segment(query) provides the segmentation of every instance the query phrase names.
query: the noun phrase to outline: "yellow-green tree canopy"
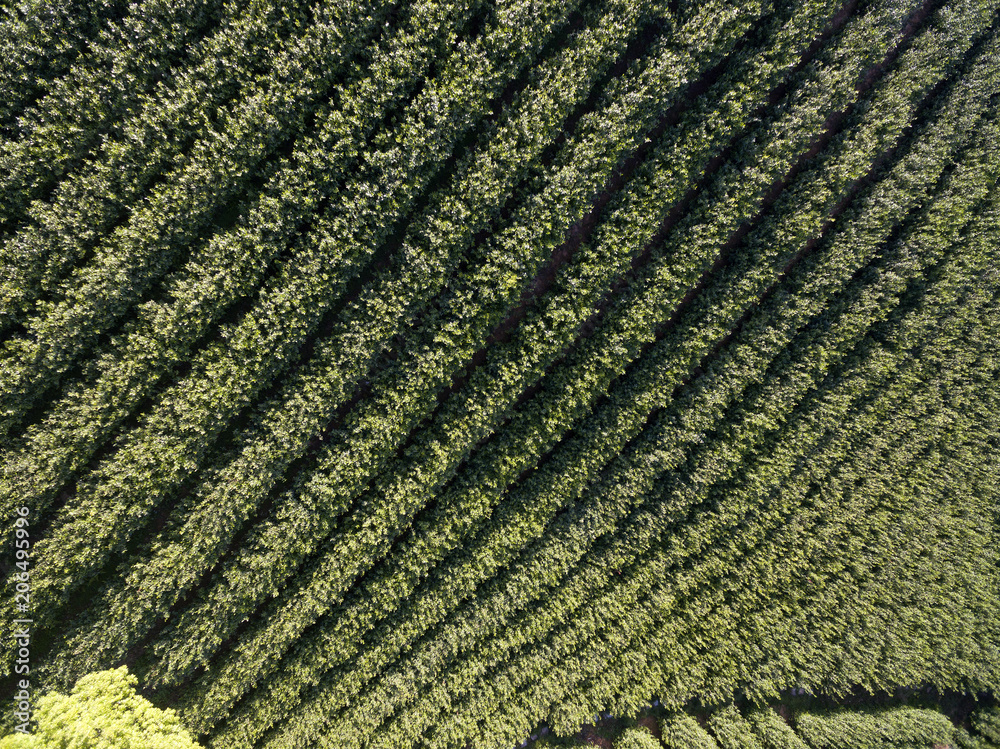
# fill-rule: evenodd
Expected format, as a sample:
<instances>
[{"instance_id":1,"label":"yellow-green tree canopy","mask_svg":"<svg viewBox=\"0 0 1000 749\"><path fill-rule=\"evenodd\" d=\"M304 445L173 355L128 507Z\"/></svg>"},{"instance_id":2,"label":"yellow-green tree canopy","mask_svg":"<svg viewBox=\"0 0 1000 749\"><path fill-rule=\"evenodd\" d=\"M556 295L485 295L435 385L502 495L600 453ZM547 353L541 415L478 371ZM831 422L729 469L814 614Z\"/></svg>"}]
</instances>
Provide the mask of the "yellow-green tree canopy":
<instances>
[{"instance_id":1,"label":"yellow-green tree canopy","mask_svg":"<svg viewBox=\"0 0 1000 749\"><path fill-rule=\"evenodd\" d=\"M14 734L0 739L0 749L195 749L199 747L181 723L173 710L161 710L136 693L137 679L124 667L91 674L80 679L69 696L53 693L39 699L36 708L37 730L32 734Z\"/></svg>"}]
</instances>

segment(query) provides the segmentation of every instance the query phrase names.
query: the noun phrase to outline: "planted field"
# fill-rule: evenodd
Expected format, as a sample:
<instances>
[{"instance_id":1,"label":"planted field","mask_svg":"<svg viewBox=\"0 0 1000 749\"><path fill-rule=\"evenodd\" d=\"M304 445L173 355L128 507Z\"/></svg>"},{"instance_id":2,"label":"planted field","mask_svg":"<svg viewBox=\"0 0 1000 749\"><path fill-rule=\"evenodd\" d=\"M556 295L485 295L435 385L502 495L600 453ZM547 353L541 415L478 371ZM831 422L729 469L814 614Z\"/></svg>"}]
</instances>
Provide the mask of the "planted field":
<instances>
[{"instance_id":1,"label":"planted field","mask_svg":"<svg viewBox=\"0 0 1000 749\"><path fill-rule=\"evenodd\" d=\"M977 693L1000 687L1000 0L574 1L136 0L132 5L59 0L45 13L29 2L0 13L0 36L13 53L0 64L0 478L2 692L16 690L19 621L29 617L32 689L65 691L84 675L126 664L151 702L173 709L206 747L512 747L541 725L569 736L603 710L632 715L657 698L665 707L769 701L792 687L830 695L918 686Z\"/></svg>"}]
</instances>

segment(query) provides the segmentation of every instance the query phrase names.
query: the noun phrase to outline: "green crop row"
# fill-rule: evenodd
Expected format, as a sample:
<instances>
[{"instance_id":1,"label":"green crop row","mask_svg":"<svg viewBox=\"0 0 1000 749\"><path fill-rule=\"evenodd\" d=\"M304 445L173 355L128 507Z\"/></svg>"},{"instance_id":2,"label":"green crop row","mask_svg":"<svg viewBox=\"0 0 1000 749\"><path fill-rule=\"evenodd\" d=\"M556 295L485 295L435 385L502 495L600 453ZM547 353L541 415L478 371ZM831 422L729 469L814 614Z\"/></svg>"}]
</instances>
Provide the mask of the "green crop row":
<instances>
[{"instance_id":1,"label":"green crop row","mask_svg":"<svg viewBox=\"0 0 1000 749\"><path fill-rule=\"evenodd\" d=\"M52 550L35 572L34 593L41 611L71 593L70 584L83 583L140 524L149 511L197 467L197 459L221 428L254 396L319 322L324 308L337 297L332 293L344 283L340 276L324 269L332 260L328 247L333 238L314 231L311 235L308 262L301 259L276 280L276 289L265 289L260 304L199 355L185 379L160 395L147 417L112 458L83 483L70 512L58 519L52 533L38 545ZM364 235L387 234L386 210L402 211L430 178L429 172L453 146L444 135L449 128L457 139L481 116L504 79L495 71L502 59L506 73L516 51L527 64L544 39L533 26L534 45L525 48L528 24L518 35L511 35L504 13L543 17L555 29L572 9L564 5L547 9L515 4L514 8L497 9L498 25L458 56L455 77L443 75L436 86L425 88L401 143L370 158L369 166L344 191L346 204L337 217L345 254L356 255L372 244ZM439 126L427 127L427 110L434 100L448 101ZM423 170L410 170L401 153L424 163ZM492 68L482 46L494 47ZM87 536L77 533L79 522L88 523ZM362 236L347 242L347 229ZM381 204L385 211L376 214L374 204ZM361 211L368 213L367 220L359 220ZM398 189L384 191L394 181Z\"/></svg>"},{"instance_id":2,"label":"green crop row","mask_svg":"<svg viewBox=\"0 0 1000 749\"><path fill-rule=\"evenodd\" d=\"M130 213L152 185L181 177L183 167L199 142L202 148L218 135L217 128L225 113L218 110L228 105L234 115L240 93L248 94L250 82L267 75L272 55L288 53L288 36L307 23L305 6L287 4L282 8L265 0L241 6L240 16L222 21L218 30L199 41L188 55L187 65L159 82L152 91L142 95L90 157L53 186L49 182L85 149L90 130L68 133L65 128L40 126L33 138L4 144L2 188L16 204L9 211L18 212L17 205L50 190L50 196L24 207L29 223L5 239L1 255L7 272L0 284L0 330L6 331L50 307L64 293L68 275L86 260ZM96 107L115 98L101 93L101 71L99 66L89 82L83 70L63 97L55 97L51 108L69 110L64 116L71 119L74 104L81 99L85 106ZM4 423L6 435L38 394L29 388L26 401ZM32 387L45 389L50 382L44 378ZM86 349L71 354L74 358L87 355ZM114 65L110 74L115 80L119 74ZM46 117L59 120L54 111Z\"/></svg>"},{"instance_id":3,"label":"green crop row","mask_svg":"<svg viewBox=\"0 0 1000 749\"><path fill-rule=\"evenodd\" d=\"M99 361L99 376L66 394L42 421L28 429L22 442L4 463L5 490L39 511L94 454L143 400L153 394L162 374L189 356L193 347L237 298L252 294L271 262L287 247L315 207L331 193L384 117L415 85L437 51L475 9L475 3L455 7L427 2L414 7L396 34L369 49L373 61L368 73L346 87L341 98L352 104L320 114L318 129L295 147L290 163L277 171L250 210L245 224L211 238L205 250L165 281L172 301L144 305L139 325L115 340L113 348ZM350 279L349 267L335 269L342 283ZM303 259L294 253L287 261L293 263Z\"/></svg>"},{"instance_id":4,"label":"green crop row","mask_svg":"<svg viewBox=\"0 0 1000 749\"><path fill-rule=\"evenodd\" d=\"M888 745L928 746L951 744L955 727L946 716L937 711L908 708L896 708L877 711L842 711L820 714L804 712L796 716L796 730L813 749L837 749L849 747L853 749L874 749Z\"/></svg>"},{"instance_id":5,"label":"green crop row","mask_svg":"<svg viewBox=\"0 0 1000 749\"><path fill-rule=\"evenodd\" d=\"M74 167L99 141L113 131L120 138L125 115L142 107L143 98L154 88L171 85L190 58L189 53L214 24L231 24L234 5L224 6L220 0L195 0L181 3L150 0L136 7L118 23L101 32L65 75L53 81L47 94L20 116L20 137L0 143L0 194L5 195L0 207L0 223L12 227L25 220L30 201L44 197L51 185Z\"/></svg>"},{"instance_id":6,"label":"green crop row","mask_svg":"<svg viewBox=\"0 0 1000 749\"><path fill-rule=\"evenodd\" d=\"M527 206L523 216L502 233L491 259L473 268L466 286L454 292L464 307L442 307L427 317L411 338L418 343L393 367L378 374L372 396L350 413L338 433L321 451L318 472L304 477L275 504L275 513L255 528L197 604L180 618L176 627L157 646L170 654L160 660L160 672L171 668L171 661L186 659L194 649L221 643L220 630L231 628L271 595L271 590L295 571L296 566L333 528L344 511L367 484L372 473L435 403L437 394L520 293L513 283L526 283L577 215L581 215L630 145L648 129L664 90L677 90L676 80L701 61L696 57L683 67L676 65L676 54L665 53L655 60L655 77L646 68L620 112L604 112L603 120L581 128L573 158L558 163L549 188ZM409 506L375 503L373 507L358 506L346 522L349 535L336 546L343 557L335 579L347 578L346 570L370 558L362 549L385 546L413 511ZM290 610L268 624L282 639L309 621ZM325 589L305 601L318 608L326 596L338 596L334 577L314 576ZM537 254L528 268L511 267L511 256L531 250ZM735 23L715 33L735 35L739 30ZM199 612L210 609L217 613L212 622L202 618ZM261 639L243 642L249 650L260 645ZM249 674L244 667L235 673L245 682ZM709 44L704 56L722 53ZM608 127L613 113L622 126ZM631 127L632 137L623 138L622 129ZM439 348L443 340L450 343L444 351ZM489 301L486 290L498 297ZM540 237L532 242L528 231Z\"/></svg>"},{"instance_id":7,"label":"green crop row","mask_svg":"<svg viewBox=\"0 0 1000 749\"><path fill-rule=\"evenodd\" d=\"M91 40L105 27L121 17L126 4L112 0L58 0L47 5L44 12L29 0L5 4L0 12L0 42L5 50L4 62L0 70L0 133L5 138L16 139L20 129L16 119L31 102L44 94L46 83L63 75Z\"/></svg>"},{"instance_id":8,"label":"green crop row","mask_svg":"<svg viewBox=\"0 0 1000 749\"><path fill-rule=\"evenodd\" d=\"M98 469L101 479L90 479L91 504L112 501L115 509L102 513L107 534L103 545L97 547L92 526L89 539L78 538L92 548L96 568L111 550L111 538L141 523L149 508L176 490L177 484L197 466L196 461L227 422L249 401L318 324L325 305L331 305L347 279L322 267L330 263L333 237L311 234L307 250L290 265L249 314L196 359L190 375L159 397L156 409L108 465ZM509 34L509 19L543 12L533 6L518 3L497 9L497 21L471 46L459 49L451 66L429 84L410 108L402 134L387 139L387 150L371 158L367 169L349 183L344 202L328 229L334 236L346 234L343 224L365 210L370 218L353 229L359 236L353 243L344 241L343 253L350 256L373 250L379 236L388 233L387 223L371 204L396 201L400 212L412 201L455 141L442 137L447 124L456 140L480 117L502 83L500 69L508 73L513 54L518 50L525 65L540 48L545 36L523 50L530 23L517 35ZM70 566L61 579L80 578L84 556L59 544L61 558ZM421 179L404 178L404 162L416 158L426 165ZM429 128L426 113L437 99L448 104L438 115L445 124ZM557 27L571 9L564 5L547 10L550 26ZM398 194L378 192L377 186L398 180ZM45 574L38 571L36 593L45 602ZM75 535L71 517L55 533ZM272 325L274 319L286 320L283 326ZM175 450L163 451L163 444L172 444ZM64 597L68 591L63 588L57 594Z\"/></svg>"},{"instance_id":9,"label":"green crop row","mask_svg":"<svg viewBox=\"0 0 1000 749\"><path fill-rule=\"evenodd\" d=\"M536 378L545 370L546 360L538 364L539 349L550 360L572 338L566 339L589 316L588 287L599 289L608 282L596 273L577 275L579 271L571 265L573 275L557 284L558 291L544 297L541 313L531 312L509 343L492 345L483 366L475 372L471 380L436 412L430 426L417 433L412 442L422 446L416 457L408 456L408 463L421 466L421 479L433 482L430 487L409 486L405 492L410 498L429 495L444 480L425 468L435 462L432 455L421 457L425 451L449 460L443 475L449 475L482 435L482 427L465 429L463 419L483 419L483 413L503 413L522 390L527 377L517 373L520 367L528 368L529 376ZM359 594L366 611L362 619L349 622L349 627L370 621L376 607L388 612L412 591L423 571L455 546L462 537L449 529L469 530L472 518L482 516L481 502L454 504L452 489L437 501L438 511L432 520L421 518L416 533L448 537L448 545L420 540L395 551L390 566L404 568L390 573L402 579L383 582L371 592ZM646 236L659 221L643 219L642 211L665 211L686 188L694 174L687 175L664 165L654 188L648 187L618 210L630 212L631 221L618 220L618 232L596 229L602 236L598 248L615 248L622 254L621 262L626 268L629 257L641 249L643 233L631 238L639 226L647 225ZM472 483L482 493L482 470L500 471L512 478L520 471L511 450L520 450L539 439L531 433L559 427L560 421L540 417L543 411L535 408L530 422L520 421L509 440L504 441L501 457L490 453L490 460L499 460L498 469L484 462L483 467L468 469L477 479ZM691 140L701 135L697 130L685 140L675 134L657 146L651 159L659 164L670 165L687 157L694 172L704 167L712 144L699 161L692 158ZM355 640L356 634L347 639L344 632L334 639L340 643L336 653L320 655L311 649L297 657L293 678L280 676L284 689L301 689L299 682L306 673L313 673L332 657L347 657L346 643ZM800 33L795 42L804 46L817 23L833 10L819 3L799 17ZM731 67L735 75L766 77L777 73L752 55L739 68ZM271 687L266 698L255 699L250 719L259 724L262 711L273 712L282 701ZM798 54L794 48L779 46L768 53L786 64ZM741 124L738 114L731 121L718 125L723 139ZM585 268L598 265L592 257L571 261L574 267L578 262ZM491 382L497 374L503 374L500 394ZM755 100L742 102L743 117L750 111ZM732 84L728 78L707 95ZM460 484L466 494L473 487L467 482ZM578 252L585 257L591 249L587 246ZM535 335L541 328L548 332L545 337ZM389 480L401 473L394 467ZM459 457L450 457L450 451L458 449ZM646 178L637 178L636 182L646 186ZM691 119L698 122L699 108ZM635 189L631 183L626 189L631 194ZM483 461L480 453L474 460Z\"/></svg>"},{"instance_id":10,"label":"green crop row","mask_svg":"<svg viewBox=\"0 0 1000 749\"><path fill-rule=\"evenodd\" d=\"M655 551L631 572L635 579L611 580L606 595L588 599L573 624L549 636L539 654L499 660L483 685L502 683L516 695L515 704L497 704L497 710L509 716L530 711L527 717L544 717L544 704L554 705L548 722L558 731L572 730L613 694L624 707L647 699L649 694L669 695L671 702L684 702L697 694L712 702L741 684L732 677L729 670L740 663L741 620L737 615L749 604L733 601L730 592L720 586L719 575L732 575L745 566L762 575L768 563L780 560L798 570L819 571L815 559L812 564L780 554L772 547L763 547L759 561L749 557L745 549L722 546L717 553L700 559L682 575L670 575L670 549L663 554L654 546ZM790 535L793 543L811 545L809 530L793 526ZM777 590L765 591L750 609L759 611L776 598ZM609 571L601 564L588 581L590 592ZM608 656L631 666L612 672L602 666ZM942 320L934 316L923 321L922 338ZM816 523L830 518L829 511L819 507L814 514ZM807 586L798 596L820 594ZM982 312L982 303L968 306L972 313ZM745 639L745 647L754 647L753 633ZM484 694L482 698L495 705L496 695ZM746 588L743 595L757 596L757 589ZM558 666L545 665L555 654ZM496 723L479 726L484 729L497 729ZM732 587L747 584L742 576ZM558 698L561 693L569 704L560 704ZM780 658L782 651L775 651L771 658ZM626 550L631 544L625 539L621 542ZM787 650L789 640L780 644Z\"/></svg>"},{"instance_id":11,"label":"green crop row","mask_svg":"<svg viewBox=\"0 0 1000 749\"><path fill-rule=\"evenodd\" d=\"M578 581L580 585L570 585L564 581L556 600L535 604L520 621L511 621L509 628L496 638L495 646L480 654L466 653L462 661L462 670L481 658L495 671L477 685L474 701L470 695L469 704L463 705L453 702L446 707L447 725L454 726L461 720L478 719L480 723L475 730L486 730L492 736L505 719L515 715L524 715L521 709L531 709L524 719L530 722L544 716L540 706L550 703L553 694L531 689L544 674L557 674L568 653L560 648L545 657L554 657L556 661L548 663L529 660L519 668L516 648L513 652L508 648L514 647L537 632L544 634L549 626L569 619L569 612L554 604L565 601L576 607L581 607L590 624L605 628L613 620L617 632L620 619L629 617L634 608L625 592L627 588L626 582L616 578L615 570L624 566L623 555L626 559L634 553L641 542L632 532L622 539L617 553L598 554L589 568L593 573ZM573 702L581 718L598 704L607 704L608 693L602 689L584 695L590 700L588 708ZM608 646L609 633L586 628L583 637L578 642L589 641L593 636L596 642ZM659 526L649 518L638 518L647 524L627 525L629 529L641 529L662 527L663 517L670 510L661 510ZM592 592L599 589L603 580L608 580L613 589L609 594L596 601L592 600ZM438 674L439 683L447 683L452 694L456 688L457 673ZM553 558L551 552L545 560L538 560L537 568L551 569ZM491 707L484 712L494 718L493 724L481 722L486 704ZM395 718L408 725L413 721L413 715ZM586 659L587 663L599 667L600 658L592 657ZM519 699L516 710L503 700ZM656 574L655 567L651 575L644 575L646 584ZM713 696L703 685L699 693ZM641 692L632 699L643 699ZM473 730L466 722L465 731ZM737 659L720 659L727 663ZM534 626L540 615L542 622ZM512 585L506 587L513 595ZM598 643L594 655L601 648ZM630 668L626 674L635 673ZM383 726L380 733L388 730ZM718 565L708 567L714 570ZM625 662L633 662L630 657Z\"/></svg>"},{"instance_id":12,"label":"green crop row","mask_svg":"<svg viewBox=\"0 0 1000 749\"><path fill-rule=\"evenodd\" d=\"M292 377L275 399L259 407L253 426L240 436L238 453L218 475L201 486L197 504L178 519L178 525L155 547L153 558L137 563L128 580L126 590L109 592L101 627L112 626L117 633L115 647L123 647L153 622L159 611L169 606L218 559L240 524L251 515L290 464L303 451L310 436L322 428L339 402L348 394L351 368L343 372L344 360L329 357L343 355L344 348L321 341L319 356ZM446 245L446 239L461 245L491 220L515 176L533 163L570 108L585 94L586 86L612 58L623 41L617 32L603 45L594 45L594 36L602 40L607 29L603 26L574 40L563 58L544 61L540 76L502 117L496 136L490 139L485 152L468 157L456 185L434 201L426 219L417 222L422 232L411 238ZM537 129L526 138L525 123L544 119L551 124L548 138ZM93 658L101 652L96 641L83 649ZM387 285L389 291L415 286L397 281ZM191 548L191 537L204 538L208 543ZM596 65L580 65L590 55L596 55ZM373 310L362 303L357 314L371 314ZM371 357L347 353L362 363ZM443 265L438 286L446 278ZM137 585L144 593L136 597Z\"/></svg>"},{"instance_id":13,"label":"green crop row","mask_svg":"<svg viewBox=\"0 0 1000 749\"><path fill-rule=\"evenodd\" d=\"M557 460L549 462L546 466L547 475L541 476L536 486L543 487L546 492L551 493L567 476L576 479L580 474L579 468L561 464ZM499 526L493 529L495 538L503 545L519 543L525 536L527 528L523 525L515 527ZM612 454L617 450L614 446L603 445L603 449L578 450L575 454L579 456L590 456ZM532 508L528 512L537 515L542 507L548 505L533 494L522 505ZM470 637L475 639L482 630L483 622L479 622L476 626L470 626L461 638L456 636L455 641L461 640L468 642ZM491 568L496 569L496 564L505 557L498 555L499 549L493 549L483 557L489 559ZM669 391L669 387L654 378L655 386L649 387L646 393L655 394ZM634 403L643 403L644 399L636 396L635 390L630 390L625 392L629 397L622 400L630 405ZM451 581L462 580L464 576L454 570L443 574L442 578ZM600 436L616 433L608 428L584 431ZM402 620L407 622L406 629L413 625L409 622L419 621L419 617L403 615ZM651 366L649 371L658 374L671 369L662 366ZM639 427L645 419L645 412L636 408ZM387 632L379 639L379 643L392 638ZM474 610L481 611L479 604L473 606ZM352 673L353 678L357 673L356 668ZM375 643L371 643L373 648L377 647ZM449 584L456 585L456 581Z\"/></svg>"},{"instance_id":14,"label":"green crop row","mask_svg":"<svg viewBox=\"0 0 1000 749\"><path fill-rule=\"evenodd\" d=\"M941 710L907 706L895 706L872 708L842 708L819 710L797 710L787 719L780 716L773 707L745 707L743 711L732 705L699 712L699 718L682 711L657 711L637 725L627 727L617 732L613 739L613 749L745 749L830 749L841 746L878 747L908 747L930 749L935 746L992 746L988 744L968 743L985 741L981 736L972 737L962 728L957 728ZM589 745L579 737L571 739L543 739L538 747L581 747ZM659 725L659 740L648 727L651 718ZM973 720L989 712L980 708L973 715Z\"/></svg>"},{"instance_id":15,"label":"green crop row","mask_svg":"<svg viewBox=\"0 0 1000 749\"><path fill-rule=\"evenodd\" d=\"M481 631L476 627L470 627L469 630L464 633L465 638L474 637L476 636L476 632ZM483 625L481 621L479 626ZM475 610L479 610L477 606ZM454 639L462 639L457 637Z\"/></svg>"},{"instance_id":16,"label":"green crop row","mask_svg":"<svg viewBox=\"0 0 1000 749\"><path fill-rule=\"evenodd\" d=\"M9 339L0 352L0 411L6 424L13 423L84 354L130 310L173 265L216 214L245 188L263 163L284 140L301 132L307 116L316 109L353 57L390 14L391 6L384 5L374 13L356 5L329 3L316 8L314 22L275 59L267 75L253 81L241 97L214 114L218 122L209 126L206 138L197 142L168 178L163 178L139 204L132 208L127 220L97 244L88 263L75 269L62 294L38 306L35 313L24 324L25 334Z\"/></svg>"}]
</instances>

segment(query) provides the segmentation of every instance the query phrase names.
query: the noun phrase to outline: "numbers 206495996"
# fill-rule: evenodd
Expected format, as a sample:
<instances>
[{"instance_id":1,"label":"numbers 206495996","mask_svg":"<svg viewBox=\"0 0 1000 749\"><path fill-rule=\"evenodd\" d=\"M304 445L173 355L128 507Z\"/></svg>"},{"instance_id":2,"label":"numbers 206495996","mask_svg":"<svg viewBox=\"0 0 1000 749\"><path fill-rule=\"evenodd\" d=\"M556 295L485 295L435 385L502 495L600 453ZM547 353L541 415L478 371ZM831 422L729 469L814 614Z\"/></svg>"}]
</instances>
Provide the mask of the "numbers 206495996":
<instances>
[{"instance_id":1,"label":"numbers 206495996","mask_svg":"<svg viewBox=\"0 0 1000 749\"><path fill-rule=\"evenodd\" d=\"M15 530L15 566L19 571L14 574L16 586L15 602L19 611L23 612L27 611L30 604L29 566L30 550L30 544L27 527L28 523L27 516L29 511L27 507L21 507L18 511L19 516L14 520Z\"/></svg>"}]
</instances>

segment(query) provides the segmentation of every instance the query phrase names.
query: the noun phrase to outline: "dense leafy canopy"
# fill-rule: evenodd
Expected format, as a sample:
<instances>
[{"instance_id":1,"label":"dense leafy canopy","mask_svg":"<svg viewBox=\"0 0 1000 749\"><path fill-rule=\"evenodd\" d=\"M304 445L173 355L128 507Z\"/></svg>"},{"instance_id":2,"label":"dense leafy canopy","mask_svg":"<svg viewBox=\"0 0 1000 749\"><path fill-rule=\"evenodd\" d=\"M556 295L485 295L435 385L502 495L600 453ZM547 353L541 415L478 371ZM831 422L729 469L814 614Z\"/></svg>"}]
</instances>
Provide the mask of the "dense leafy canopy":
<instances>
[{"instance_id":1,"label":"dense leafy canopy","mask_svg":"<svg viewBox=\"0 0 1000 749\"><path fill-rule=\"evenodd\" d=\"M36 727L28 734L16 733L0 740L1 749L197 749L198 746L172 710L160 710L135 692L137 680L124 666L120 668L87 675L80 679L69 695L50 693L39 700L35 714Z\"/></svg>"},{"instance_id":2,"label":"dense leafy canopy","mask_svg":"<svg viewBox=\"0 0 1000 749\"><path fill-rule=\"evenodd\" d=\"M41 695L127 662L144 690L213 749L512 746L541 725L570 736L602 709L629 715L658 698L666 708L729 705L737 694L761 706L793 686L833 695L919 684L970 692L1000 689L1000 361L997 357L1000 217L1000 0L162 0L21 2L0 13L0 225L0 529L7 544L0 622L6 688L14 684L15 620L31 611L31 688ZM920 714L803 717L793 731L769 714L716 709L703 725L677 712L660 726L664 745L751 749L876 743L890 722L903 743L948 727ZM994 741L1000 720L985 711L953 741ZM636 730L621 739L639 749L654 739Z\"/></svg>"}]
</instances>

